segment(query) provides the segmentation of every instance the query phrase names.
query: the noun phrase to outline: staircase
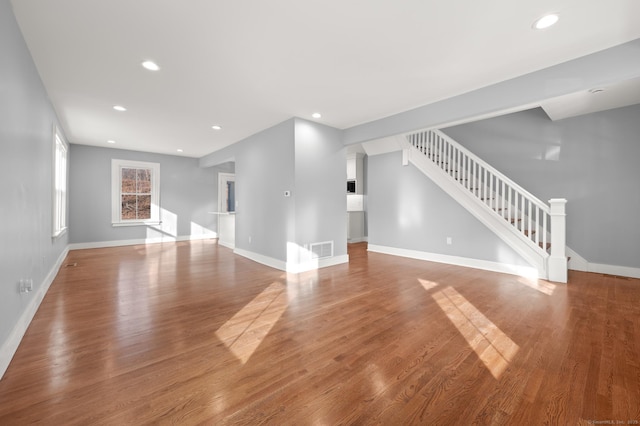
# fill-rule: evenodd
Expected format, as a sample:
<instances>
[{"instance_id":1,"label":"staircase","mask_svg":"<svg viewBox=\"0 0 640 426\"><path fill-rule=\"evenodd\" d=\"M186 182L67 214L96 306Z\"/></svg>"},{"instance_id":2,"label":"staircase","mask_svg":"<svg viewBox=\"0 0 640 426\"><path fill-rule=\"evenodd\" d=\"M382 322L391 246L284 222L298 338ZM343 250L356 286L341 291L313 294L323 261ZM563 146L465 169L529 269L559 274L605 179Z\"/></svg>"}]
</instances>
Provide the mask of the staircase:
<instances>
[{"instance_id":1,"label":"staircase","mask_svg":"<svg viewBox=\"0 0 640 426\"><path fill-rule=\"evenodd\" d=\"M446 135L438 130L429 130L408 135L400 140L403 148L403 165L410 162L448 193L524 258L537 268L540 278L558 282L567 282L567 259L565 253L565 215L564 210L566 199L551 199L548 205L540 200Z\"/></svg>"}]
</instances>

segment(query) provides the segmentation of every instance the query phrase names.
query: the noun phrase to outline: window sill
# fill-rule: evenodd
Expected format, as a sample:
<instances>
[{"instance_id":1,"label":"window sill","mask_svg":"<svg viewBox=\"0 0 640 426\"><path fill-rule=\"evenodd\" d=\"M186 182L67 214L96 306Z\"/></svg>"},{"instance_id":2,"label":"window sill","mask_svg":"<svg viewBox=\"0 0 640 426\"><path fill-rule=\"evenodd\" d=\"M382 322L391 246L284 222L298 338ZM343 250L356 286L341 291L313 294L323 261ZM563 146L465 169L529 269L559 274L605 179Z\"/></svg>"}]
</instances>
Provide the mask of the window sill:
<instances>
[{"instance_id":1,"label":"window sill","mask_svg":"<svg viewBox=\"0 0 640 426\"><path fill-rule=\"evenodd\" d=\"M115 227L122 227L141 226L156 226L161 225L162 222L156 221L147 221L143 222L112 222L112 226Z\"/></svg>"}]
</instances>

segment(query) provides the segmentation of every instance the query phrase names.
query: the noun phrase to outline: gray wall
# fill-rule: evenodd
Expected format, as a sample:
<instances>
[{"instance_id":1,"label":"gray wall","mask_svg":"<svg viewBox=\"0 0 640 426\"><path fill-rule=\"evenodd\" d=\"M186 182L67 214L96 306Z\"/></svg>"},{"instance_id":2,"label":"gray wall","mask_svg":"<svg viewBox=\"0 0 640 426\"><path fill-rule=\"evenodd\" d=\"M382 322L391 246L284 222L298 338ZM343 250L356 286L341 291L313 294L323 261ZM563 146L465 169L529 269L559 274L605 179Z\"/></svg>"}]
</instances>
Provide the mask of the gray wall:
<instances>
[{"instance_id":1,"label":"gray wall","mask_svg":"<svg viewBox=\"0 0 640 426\"><path fill-rule=\"evenodd\" d=\"M637 222L640 209L640 168L637 163L640 158L640 105L636 105L552 122L541 108L445 129L446 133L544 201L556 197L567 198L567 245L590 262L640 268L640 229Z\"/></svg>"},{"instance_id":2,"label":"gray wall","mask_svg":"<svg viewBox=\"0 0 640 426\"><path fill-rule=\"evenodd\" d=\"M402 166L402 156L401 151L368 157L368 240L371 244L497 262L514 265L529 266L527 262L414 166ZM452 244L447 246L447 237L452 237Z\"/></svg>"},{"instance_id":3,"label":"gray wall","mask_svg":"<svg viewBox=\"0 0 640 426\"><path fill-rule=\"evenodd\" d=\"M346 154L340 139L340 130L297 118L293 118L200 159L201 167L208 167L231 160L235 162L236 178L236 198L238 205L236 216L236 248L244 250L287 262L287 242L303 246L307 243L334 240L334 256L346 254L346 200L344 187L346 180ZM291 191L291 197L283 197L286 190Z\"/></svg>"},{"instance_id":4,"label":"gray wall","mask_svg":"<svg viewBox=\"0 0 640 426\"><path fill-rule=\"evenodd\" d=\"M236 248L242 249L286 262L286 242L295 240L295 220L294 197L283 197L285 189L294 192L294 120L290 119L250 137L232 146L235 155L236 175L236 199L238 203L236 215Z\"/></svg>"},{"instance_id":5,"label":"gray wall","mask_svg":"<svg viewBox=\"0 0 640 426\"><path fill-rule=\"evenodd\" d=\"M334 241L334 256L347 254L346 214L346 150L341 141L341 132L337 129L301 119L295 119L295 195L296 233L294 241L301 247L314 242Z\"/></svg>"},{"instance_id":6,"label":"gray wall","mask_svg":"<svg viewBox=\"0 0 640 426\"><path fill-rule=\"evenodd\" d=\"M4 182L0 186L0 276L0 348L6 343L10 333L64 250L67 244L68 233L52 241L52 169L53 127L57 119L23 38L15 20L9 1L2 0L0 4L0 126L0 179ZM18 281L22 278L32 278L34 285L34 293L21 295L18 290Z\"/></svg>"},{"instance_id":7,"label":"gray wall","mask_svg":"<svg viewBox=\"0 0 640 426\"><path fill-rule=\"evenodd\" d=\"M135 239L158 238L164 235L171 237L195 236L202 232L202 228L211 231L217 231L216 216L208 213L217 210L217 170L199 168L198 159L115 149L71 144L70 181L70 243L87 243ZM160 198L162 222L161 227L133 226L113 227L111 223L111 159L119 159L160 163Z\"/></svg>"}]
</instances>

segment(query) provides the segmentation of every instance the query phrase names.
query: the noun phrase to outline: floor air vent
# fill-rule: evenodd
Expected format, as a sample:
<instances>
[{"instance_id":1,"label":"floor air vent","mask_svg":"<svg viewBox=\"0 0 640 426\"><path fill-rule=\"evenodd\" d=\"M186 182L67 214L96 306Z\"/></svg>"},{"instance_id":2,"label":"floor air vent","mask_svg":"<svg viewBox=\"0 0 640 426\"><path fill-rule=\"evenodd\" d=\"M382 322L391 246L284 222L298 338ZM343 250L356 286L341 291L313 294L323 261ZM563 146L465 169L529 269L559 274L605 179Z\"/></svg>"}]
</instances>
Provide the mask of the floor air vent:
<instances>
[{"instance_id":1,"label":"floor air vent","mask_svg":"<svg viewBox=\"0 0 640 426\"><path fill-rule=\"evenodd\" d=\"M326 242L311 243L310 246L311 255L312 259L318 259L332 257L333 255L333 241L328 241Z\"/></svg>"}]
</instances>

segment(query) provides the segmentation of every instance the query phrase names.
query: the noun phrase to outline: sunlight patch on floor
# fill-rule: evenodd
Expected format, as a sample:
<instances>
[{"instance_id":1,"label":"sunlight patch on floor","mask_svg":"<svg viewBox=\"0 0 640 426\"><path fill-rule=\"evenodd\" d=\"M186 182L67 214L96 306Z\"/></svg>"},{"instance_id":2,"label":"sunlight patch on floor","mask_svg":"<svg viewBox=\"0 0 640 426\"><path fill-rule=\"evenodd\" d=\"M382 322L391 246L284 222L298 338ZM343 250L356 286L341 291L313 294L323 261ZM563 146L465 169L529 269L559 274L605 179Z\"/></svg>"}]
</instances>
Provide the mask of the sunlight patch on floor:
<instances>
[{"instance_id":1,"label":"sunlight patch on floor","mask_svg":"<svg viewBox=\"0 0 640 426\"><path fill-rule=\"evenodd\" d=\"M450 286L433 294L432 296L450 320L455 326L494 377L498 380L520 348L493 323L487 318L464 297Z\"/></svg>"},{"instance_id":2,"label":"sunlight patch on floor","mask_svg":"<svg viewBox=\"0 0 640 426\"><path fill-rule=\"evenodd\" d=\"M432 289L439 285L439 284L435 282L422 279L418 278L418 280L424 289L427 290L427 291Z\"/></svg>"},{"instance_id":3,"label":"sunlight patch on floor","mask_svg":"<svg viewBox=\"0 0 640 426\"><path fill-rule=\"evenodd\" d=\"M246 305L216 331L216 335L242 364L246 363L287 308L288 302L286 286L279 282L274 282Z\"/></svg>"},{"instance_id":4,"label":"sunlight patch on floor","mask_svg":"<svg viewBox=\"0 0 640 426\"><path fill-rule=\"evenodd\" d=\"M529 279L521 276L518 280L521 284L547 295L552 295L557 285L542 280L534 279Z\"/></svg>"}]
</instances>

